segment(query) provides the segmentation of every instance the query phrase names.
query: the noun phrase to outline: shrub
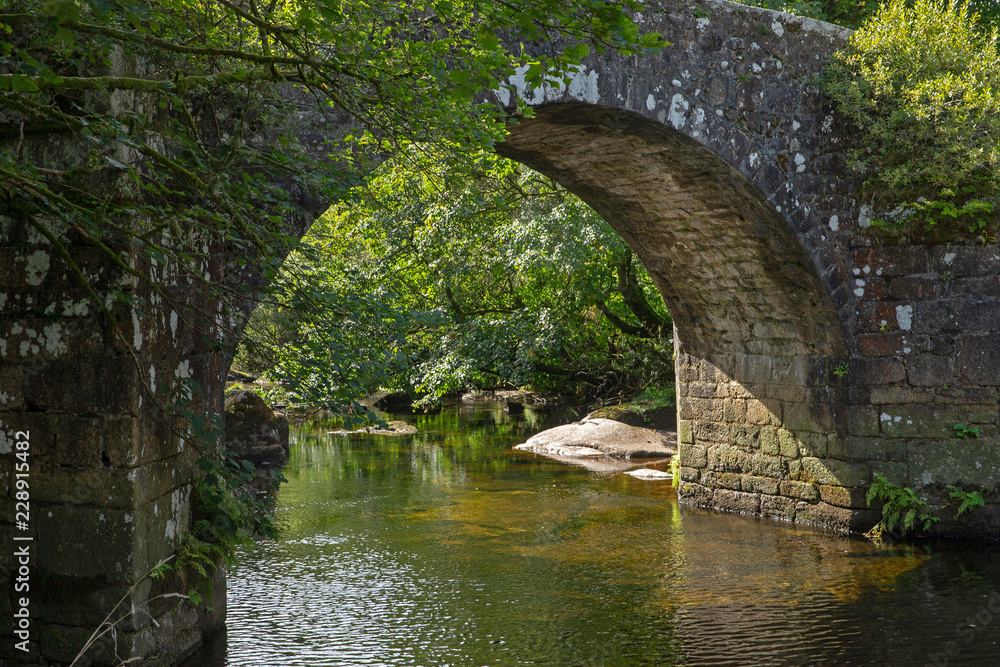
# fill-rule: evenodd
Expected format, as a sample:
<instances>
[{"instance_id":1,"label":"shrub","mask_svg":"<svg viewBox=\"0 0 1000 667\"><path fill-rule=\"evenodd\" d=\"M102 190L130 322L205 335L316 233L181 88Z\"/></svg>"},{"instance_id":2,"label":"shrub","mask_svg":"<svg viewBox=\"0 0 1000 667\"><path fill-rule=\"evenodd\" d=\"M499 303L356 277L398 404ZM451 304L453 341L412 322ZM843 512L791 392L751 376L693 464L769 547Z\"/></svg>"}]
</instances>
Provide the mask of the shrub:
<instances>
[{"instance_id":1,"label":"shrub","mask_svg":"<svg viewBox=\"0 0 1000 667\"><path fill-rule=\"evenodd\" d=\"M849 157L867 176L866 193L877 210L898 209L894 222L882 222L883 229L895 227L914 237L937 242L963 236L985 242L995 240L995 206L1000 168L1000 63L996 29L986 33L966 4L936 0L891 0L857 30L846 47L832 58L824 87L841 111L861 129Z\"/></svg>"}]
</instances>

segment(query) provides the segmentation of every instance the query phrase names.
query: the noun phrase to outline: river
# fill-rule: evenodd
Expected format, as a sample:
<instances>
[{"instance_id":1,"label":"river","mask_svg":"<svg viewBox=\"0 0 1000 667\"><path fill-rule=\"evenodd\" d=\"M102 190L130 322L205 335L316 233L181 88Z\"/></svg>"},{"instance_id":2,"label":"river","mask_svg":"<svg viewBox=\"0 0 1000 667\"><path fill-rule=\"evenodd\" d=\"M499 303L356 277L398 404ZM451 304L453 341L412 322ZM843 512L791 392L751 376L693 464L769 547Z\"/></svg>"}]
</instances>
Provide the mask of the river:
<instances>
[{"instance_id":1,"label":"river","mask_svg":"<svg viewBox=\"0 0 1000 667\"><path fill-rule=\"evenodd\" d=\"M941 542L881 549L868 541L678 505L670 482L638 480L620 473L599 474L510 449L543 425L538 414L511 416L488 404L447 408L441 415L406 417L419 428L416 436L341 436L316 427L294 430L292 451L275 511L283 536L243 552L229 575L228 625L186 663L187 667L368 665L403 666L559 665L989 665L1000 664L1000 550L993 546Z\"/></svg>"}]
</instances>

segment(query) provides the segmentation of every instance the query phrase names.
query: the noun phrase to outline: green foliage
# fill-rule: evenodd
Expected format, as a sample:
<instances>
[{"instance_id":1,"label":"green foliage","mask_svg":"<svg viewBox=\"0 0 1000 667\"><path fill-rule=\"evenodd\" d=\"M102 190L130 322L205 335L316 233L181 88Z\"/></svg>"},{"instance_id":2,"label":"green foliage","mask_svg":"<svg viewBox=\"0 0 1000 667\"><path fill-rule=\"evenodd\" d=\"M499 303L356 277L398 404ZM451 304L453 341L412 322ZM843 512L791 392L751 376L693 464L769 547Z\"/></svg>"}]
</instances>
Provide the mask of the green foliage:
<instances>
[{"instance_id":1,"label":"green foliage","mask_svg":"<svg viewBox=\"0 0 1000 667\"><path fill-rule=\"evenodd\" d=\"M672 486L679 487L680 479L680 466L679 455L674 455L671 459L669 464L668 471L672 476Z\"/></svg>"},{"instance_id":2,"label":"green foliage","mask_svg":"<svg viewBox=\"0 0 1000 667\"><path fill-rule=\"evenodd\" d=\"M759 7L817 19L851 27L855 27L877 10L879 3L875 0L857 0L845 2L838 0L739 0L740 4Z\"/></svg>"},{"instance_id":3,"label":"green foliage","mask_svg":"<svg viewBox=\"0 0 1000 667\"><path fill-rule=\"evenodd\" d=\"M853 34L848 45L831 59L825 88L838 107L859 129L851 158L867 175L866 190L876 208L894 211L890 219L877 222L876 227L906 238L934 241L968 238L985 243L996 237L995 205L1000 167L1000 62L995 29L987 33L967 5L936 0L891 0Z\"/></svg>"},{"instance_id":4,"label":"green foliage","mask_svg":"<svg viewBox=\"0 0 1000 667\"><path fill-rule=\"evenodd\" d=\"M968 427L963 423L954 424L954 428L957 437L963 439L976 438L980 437L980 431L979 427L973 426Z\"/></svg>"},{"instance_id":5,"label":"green foliage","mask_svg":"<svg viewBox=\"0 0 1000 667\"><path fill-rule=\"evenodd\" d=\"M650 410L667 406L676 405L676 389L674 385L662 387L651 386L647 387L630 402L637 404L644 410Z\"/></svg>"},{"instance_id":6,"label":"green foliage","mask_svg":"<svg viewBox=\"0 0 1000 667\"><path fill-rule=\"evenodd\" d=\"M849 365L846 361L838 364L834 367L833 372L838 378L843 378L848 374L849 370Z\"/></svg>"},{"instance_id":7,"label":"green foliage","mask_svg":"<svg viewBox=\"0 0 1000 667\"><path fill-rule=\"evenodd\" d=\"M257 312L249 326L245 352L239 359L251 369L297 378L312 373L316 395L345 399L383 388L426 393L425 403L435 403L448 392L467 387L523 386L593 396L635 392L671 373L670 320L648 276L614 232L591 209L540 175L488 153L479 153L471 164L458 164L425 148L400 155L379 169L351 199L334 208L315 225L304 249L291 257L282 276L293 298Z\"/></svg>"},{"instance_id":8,"label":"green foliage","mask_svg":"<svg viewBox=\"0 0 1000 667\"><path fill-rule=\"evenodd\" d=\"M877 543L881 543L883 534L887 532L901 535L912 530L919 520L924 532L941 519L932 514L927 503L918 497L912 489L889 483L883 475L877 473L875 481L868 490L865 498L870 506L873 500L883 501L883 518L866 535ZM985 488L975 491L967 492L953 485L947 485L950 499L960 503L955 513L956 517L985 504L983 495Z\"/></svg>"},{"instance_id":9,"label":"green foliage","mask_svg":"<svg viewBox=\"0 0 1000 667\"><path fill-rule=\"evenodd\" d=\"M966 492L953 485L946 487L949 491L951 500L960 502L959 506L956 511L956 516L960 516L965 512L985 505L985 501L981 494L985 492L985 487L978 491Z\"/></svg>"},{"instance_id":10,"label":"green foliage","mask_svg":"<svg viewBox=\"0 0 1000 667\"><path fill-rule=\"evenodd\" d=\"M901 534L910 531L919 521L924 531L929 530L930 526L939 521L939 517L932 515L926 501L919 498L911 488L889 483L883 475L877 474L874 482L866 493L866 500L869 505L875 500L883 502L883 516L879 523L869 531L868 536L879 543L884 530L893 533L899 527Z\"/></svg>"}]
</instances>

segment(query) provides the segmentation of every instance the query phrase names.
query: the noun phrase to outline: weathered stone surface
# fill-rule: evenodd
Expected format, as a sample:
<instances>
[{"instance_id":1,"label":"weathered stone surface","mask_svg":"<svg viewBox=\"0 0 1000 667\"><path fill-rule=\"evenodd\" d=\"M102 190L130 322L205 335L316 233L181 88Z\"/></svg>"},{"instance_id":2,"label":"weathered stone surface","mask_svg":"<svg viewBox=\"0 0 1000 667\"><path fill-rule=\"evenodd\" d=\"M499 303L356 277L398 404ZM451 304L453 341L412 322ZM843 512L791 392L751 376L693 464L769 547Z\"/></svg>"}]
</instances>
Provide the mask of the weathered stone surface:
<instances>
[{"instance_id":1,"label":"weathered stone surface","mask_svg":"<svg viewBox=\"0 0 1000 667\"><path fill-rule=\"evenodd\" d=\"M227 398L225 408L226 447L240 458L258 464L266 462L276 466L282 466L287 460L289 444L288 439L288 423L286 417L276 415L256 393L246 390L238 390Z\"/></svg>"},{"instance_id":2,"label":"weathered stone surface","mask_svg":"<svg viewBox=\"0 0 1000 667\"><path fill-rule=\"evenodd\" d=\"M670 435L643 428L635 427L608 419L588 418L576 423L555 427L534 435L515 449L574 456L603 455L640 458L661 458L676 454L676 443ZM573 454L567 452L582 451L582 453ZM588 454L585 450L590 450L593 454Z\"/></svg>"}]
</instances>

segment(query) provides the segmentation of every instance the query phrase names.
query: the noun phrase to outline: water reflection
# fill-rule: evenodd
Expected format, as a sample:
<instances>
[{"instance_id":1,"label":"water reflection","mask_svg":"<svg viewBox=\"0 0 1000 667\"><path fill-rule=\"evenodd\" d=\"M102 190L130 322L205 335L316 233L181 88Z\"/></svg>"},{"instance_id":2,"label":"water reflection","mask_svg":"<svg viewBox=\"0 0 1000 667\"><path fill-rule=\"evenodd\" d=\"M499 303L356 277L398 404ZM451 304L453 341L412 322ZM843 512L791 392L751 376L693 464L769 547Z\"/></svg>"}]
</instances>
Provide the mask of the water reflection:
<instances>
[{"instance_id":1,"label":"water reflection","mask_svg":"<svg viewBox=\"0 0 1000 667\"><path fill-rule=\"evenodd\" d=\"M230 575L228 633L193 659L191 665L400 665L943 664L993 664L1000 659L1000 561L995 548L939 546L881 551L867 542L678 506L670 485L616 474L597 475L509 449L539 427L496 411L466 408L415 419L418 436L333 437L319 431L298 431L278 503L283 539L245 554Z\"/></svg>"}]
</instances>

